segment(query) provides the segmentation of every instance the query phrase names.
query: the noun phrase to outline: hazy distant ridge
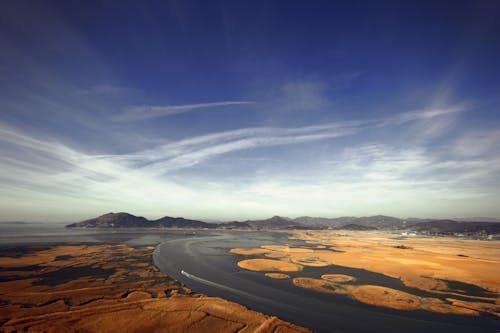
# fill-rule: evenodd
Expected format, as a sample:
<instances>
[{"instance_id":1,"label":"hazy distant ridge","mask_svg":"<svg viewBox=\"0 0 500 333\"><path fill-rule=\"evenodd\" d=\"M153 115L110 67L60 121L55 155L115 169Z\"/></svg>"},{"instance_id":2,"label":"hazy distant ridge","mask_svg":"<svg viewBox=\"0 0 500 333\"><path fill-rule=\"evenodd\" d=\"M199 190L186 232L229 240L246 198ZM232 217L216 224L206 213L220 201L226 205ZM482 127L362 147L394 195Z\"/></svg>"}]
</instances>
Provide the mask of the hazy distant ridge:
<instances>
[{"instance_id":1,"label":"hazy distant ridge","mask_svg":"<svg viewBox=\"0 0 500 333\"><path fill-rule=\"evenodd\" d=\"M67 225L68 228L180 228L203 229L238 229L263 230L310 229L377 230L408 230L425 233L448 234L464 233L485 234L500 234L500 222L463 222L452 220L414 219L404 219L388 216L380 215L365 217L342 217L334 218L312 217L299 217L294 219L278 216L274 216L268 219L226 222L222 223L212 223L178 217L171 217L167 216L154 220L149 220L143 217L123 212L119 213L109 213L98 217Z\"/></svg>"}]
</instances>

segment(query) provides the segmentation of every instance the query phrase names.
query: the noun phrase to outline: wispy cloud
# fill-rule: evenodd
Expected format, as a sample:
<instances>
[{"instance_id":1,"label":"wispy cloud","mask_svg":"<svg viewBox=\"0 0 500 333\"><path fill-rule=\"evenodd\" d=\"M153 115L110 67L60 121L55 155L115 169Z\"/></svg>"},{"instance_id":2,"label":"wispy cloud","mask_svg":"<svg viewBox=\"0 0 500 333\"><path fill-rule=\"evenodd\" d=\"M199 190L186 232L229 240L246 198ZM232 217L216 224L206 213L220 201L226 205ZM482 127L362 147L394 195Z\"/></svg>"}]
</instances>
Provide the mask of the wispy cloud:
<instances>
[{"instance_id":1,"label":"wispy cloud","mask_svg":"<svg viewBox=\"0 0 500 333\"><path fill-rule=\"evenodd\" d=\"M193 110L209 108L246 105L253 104L256 102L248 101L224 101L220 102L200 103L195 104L173 105L139 105L126 107L123 112L115 117L115 120L124 121L139 120L143 120L173 115L188 112Z\"/></svg>"},{"instance_id":2,"label":"wispy cloud","mask_svg":"<svg viewBox=\"0 0 500 333\"><path fill-rule=\"evenodd\" d=\"M453 107L436 110L426 110L422 112L412 112L410 117L405 113L387 118L347 121L308 126L287 128L273 127L264 127L246 128L203 135L172 142L134 153L117 155L100 155L95 158L115 160L135 168L142 168L156 174L162 174L196 165L223 154L249 149L304 143L355 135L367 129L406 123L440 116L460 109Z\"/></svg>"},{"instance_id":3,"label":"wispy cloud","mask_svg":"<svg viewBox=\"0 0 500 333\"><path fill-rule=\"evenodd\" d=\"M459 201L464 210L474 207L459 200L481 200L478 210L489 206L488 191L495 191L479 185L486 180L498 179L500 154L483 155L491 151L498 134L492 132L478 142L469 133L450 143L449 151L457 155L448 157L434 153L423 146L406 146L402 148L390 144L362 143L363 131L384 130L380 124L389 128L398 124L383 119L373 120L357 120L291 128L269 127L244 128L192 137L159 145L135 152L118 154L89 153L47 136L38 136L0 122L0 143L3 153L0 157L2 210L8 212L20 209L20 197L30 201L36 212L52 209L60 204L81 206L90 203L97 214L103 210L126 208L151 217L167 213L186 215L186 207L191 207L193 202L198 202L189 217L216 217L221 218L256 217L251 213L257 211L262 215L284 212L290 214L314 213L322 215L371 212L407 215L418 213L417 204L431 206L444 196L451 207ZM313 150L311 143L348 137L355 142L335 153L317 157L304 179L299 179L283 165L279 173L266 173L255 179L232 183L202 177L194 184L176 171L203 164L220 156L244 150L257 150L262 148L306 144ZM482 146L485 141L490 149L479 154L466 155L454 152L455 142L473 142L472 147ZM427 112L421 117L398 116L410 123L441 116L443 112ZM354 204L363 201L363 210ZM222 212L220 207L235 207ZM394 207L395 203L402 208L398 211ZM306 168L307 160L300 163ZM339 207L334 213L331 207Z\"/></svg>"},{"instance_id":4,"label":"wispy cloud","mask_svg":"<svg viewBox=\"0 0 500 333\"><path fill-rule=\"evenodd\" d=\"M435 107L424 109L418 110L399 113L380 122L380 126L404 124L411 121L418 120L434 119L437 117L449 115L458 113L466 111L470 106L469 104L465 103L458 103L458 104Z\"/></svg>"},{"instance_id":5,"label":"wispy cloud","mask_svg":"<svg viewBox=\"0 0 500 333\"><path fill-rule=\"evenodd\" d=\"M422 112L403 113L389 118L328 123L319 125L286 128L274 127L263 127L245 128L197 136L167 143L133 153L119 154L99 154L84 156L88 158L113 161L126 164L130 167L167 172L174 170L191 166L220 155L246 149L274 146L295 144L355 135L366 129L395 125L395 118L398 124L436 117L463 109L456 107L450 107L445 109L433 110L426 110ZM19 147L48 154L54 154L67 159L75 156L83 158L67 147L59 142L49 138L39 139L6 125L0 126L1 141ZM498 135L494 132L482 141L490 143L495 141ZM462 140L470 140L470 135Z\"/></svg>"},{"instance_id":6,"label":"wispy cloud","mask_svg":"<svg viewBox=\"0 0 500 333\"><path fill-rule=\"evenodd\" d=\"M355 134L358 130L354 128L342 128L335 130L323 131L315 131L307 132L303 134L293 133L293 128L290 132L279 135L271 133L262 133L258 136L243 136L234 140L228 141L222 141L209 145L191 146L173 157L169 158L164 155L152 163L145 166L144 168L160 174L179 169L189 167L223 154L247 149L296 144L335 138ZM185 144L181 141L180 143L171 145L172 150L177 150ZM163 150L167 147L162 147L158 150Z\"/></svg>"},{"instance_id":7,"label":"wispy cloud","mask_svg":"<svg viewBox=\"0 0 500 333\"><path fill-rule=\"evenodd\" d=\"M204 135L168 143L149 149L129 154L113 155L100 155L95 158L108 159L125 163L129 166L137 168L142 168L156 174L164 174L176 170L192 166L221 155L241 150L302 143L335 138L356 134L359 130L360 122L343 122L292 128L262 127L240 129Z\"/></svg>"}]
</instances>

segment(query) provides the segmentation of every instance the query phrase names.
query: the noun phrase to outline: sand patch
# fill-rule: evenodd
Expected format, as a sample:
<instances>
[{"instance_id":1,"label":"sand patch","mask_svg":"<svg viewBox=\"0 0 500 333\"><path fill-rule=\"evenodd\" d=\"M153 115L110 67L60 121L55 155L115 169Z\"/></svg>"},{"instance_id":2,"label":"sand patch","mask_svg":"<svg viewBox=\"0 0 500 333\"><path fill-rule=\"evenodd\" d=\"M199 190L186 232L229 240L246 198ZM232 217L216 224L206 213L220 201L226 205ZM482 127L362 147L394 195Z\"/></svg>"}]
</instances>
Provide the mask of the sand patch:
<instances>
[{"instance_id":1,"label":"sand patch","mask_svg":"<svg viewBox=\"0 0 500 333\"><path fill-rule=\"evenodd\" d=\"M277 279L288 279L291 277L287 274L281 273L266 273L265 276L270 278Z\"/></svg>"},{"instance_id":2,"label":"sand patch","mask_svg":"<svg viewBox=\"0 0 500 333\"><path fill-rule=\"evenodd\" d=\"M321 278L330 282L339 283L355 282L356 278L348 275L340 274L325 274L321 276Z\"/></svg>"},{"instance_id":3,"label":"sand patch","mask_svg":"<svg viewBox=\"0 0 500 333\"><path fill-rule=\"evenodd\" d=\"M364 303L372 305L379 306L401 310L419 310L419 309L446 314L466 315L473 316L478 316L479 312L469 308L452 304L448 304L441 300L436 298L421 297L397 290L380 286L364 285L354 289L351 294L353 298Z\"/></svg>"},{"instance_id":4,"label":"sand patch","mask_svg":"<svg viewBox=\"0 0 500 333\"><path fill-rule=\"evenodd\" d=\"M265 257L278 259L283 258L287 258L288 256L288 254L284 252L270 251L272 252L265 253L264 255Z\"/></svg>"},{"instance_id":5,"label":"sand patch","mask_svg":"<svg viewBox=\"0 0 500 333\"><path fill-rule=\"evenodd\" d=\"M349 294L352 288L351 286L344 286L340 284L335 284L322 279L309 278L303 277L293 278L293 284L299 287L316 291L324 293L338 294L342 294L344 295Z\"/></svg>"},{"instance_id":6,"label":"sand patch","mask_svg":"<svg viewBox=\"0 0 500 333\"><path fill-rule=\"evenodd\" d=\"M367 304L387 307L400 310L415 310L420 308L421 303L419 297L414 295L393 289L379 286L366 285L356 288L352 293L352 297L357 300Z\"/></svg>"},{"instance_id":7,"label":"sand patch","mask_svg":"<svg viewBox=\"0 0 500 333\"><path fill-rule=\"evenodd\" d=\"M238 262L238 266L244 269L255 271L266 271L287 272L297 272L302 270L302 266L292 263L278 260L266 259L249 259L243 260Z\"/></svg>"}]
</instances>

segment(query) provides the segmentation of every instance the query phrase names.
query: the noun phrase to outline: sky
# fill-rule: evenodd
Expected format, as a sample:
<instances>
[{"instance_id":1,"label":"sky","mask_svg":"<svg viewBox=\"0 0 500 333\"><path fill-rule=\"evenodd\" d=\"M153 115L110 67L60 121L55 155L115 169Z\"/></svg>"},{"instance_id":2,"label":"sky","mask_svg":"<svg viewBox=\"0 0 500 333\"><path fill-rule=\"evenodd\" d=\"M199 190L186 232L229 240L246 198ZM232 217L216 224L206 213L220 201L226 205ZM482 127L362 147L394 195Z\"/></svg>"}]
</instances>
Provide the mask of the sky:
<instances>
[{"instance_id":1,"label":"sky","mask_svg":"<svg viewBox=\"0 0 500 333\"><path fill-rule=\"evenodd\" d=\"M485 216L500 218L500 5L497 1L4 1L0 2L0 221L77 221L110 212L124 211L153 219L166 215L209 220L240 220L284 216L363 216L381 214L403 217L443 218Z\"/></svg>"}]
</instances>

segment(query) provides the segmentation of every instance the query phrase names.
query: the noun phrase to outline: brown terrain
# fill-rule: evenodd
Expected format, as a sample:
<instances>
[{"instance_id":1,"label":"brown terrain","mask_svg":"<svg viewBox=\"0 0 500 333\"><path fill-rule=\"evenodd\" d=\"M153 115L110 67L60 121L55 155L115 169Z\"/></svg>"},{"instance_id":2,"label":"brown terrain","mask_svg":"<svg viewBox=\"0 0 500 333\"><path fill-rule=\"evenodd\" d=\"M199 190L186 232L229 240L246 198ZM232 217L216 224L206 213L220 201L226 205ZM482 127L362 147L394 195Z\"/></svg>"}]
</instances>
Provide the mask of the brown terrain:
<instances>
[{"instance_id":1,"label":"brown terrain","mask_svg":"<svg viewBox=\"0 0 500 333\"><path fill-rule=\"evenodd\" d=\"M270 278L277 279L288 279L291 277L287 274L281 273L266 273L265 276Z\"/></svg>"},{"instance_id":2,"label":"brown terrain","mask_svg":"<svg viewBox=\"0 0 500 333\"><path fill-rule=\"evenodd\" d=\"M167 277L154 266L151 258L153 247L132 248L126 245L66 245L62 246L35 246L19 248L3 249L0 259L0 332L218 332L310 332L308 330L250 310L242 306L222 299L193 294L190 290Z\"/></svg>"},{"instance_id":3,"label":"brown terrain","mask_svg":"<svg viewBox=\"0 0 500 333\"><path fill-rule=\"evenodd\" d=\"M277 245L268 245L255 249L232 249L232 253L253 257L239 262L239 266L248 270L267 272L266 275L277 272L296 272L291 282L296 286L321 292L345 295L363 303L401 310L422 310L440 313L477 316L484 314L500 317L500 245L498 241L485 241L438 237L399 237L401 235L374 231L350 231L346 234L330 231L297 231L291 238L306 241L310 246L292 247ZM305 267L326 267L334 265L365 270L385 275L400 280L405 286L423 291L432 293L435 297L423 297L410 292L377 285L359 284L353 276L332 273L320 275L316 278L300 277L300 271Z\"/></svg>"},{"instance_id":4,"label":"brown terrain","mask_svg":"<svg viewBox=\"0 0 500 333\"><path fill-rule=\"evenodd\" d=\"M302 266L290 262L284 261L280 261L272 259L250 259L248 260L243 260L238 262L238 266L245 269L255 271L269 271L290 272L297 272L302 270Z\"/></svg>"}]
</instances>

